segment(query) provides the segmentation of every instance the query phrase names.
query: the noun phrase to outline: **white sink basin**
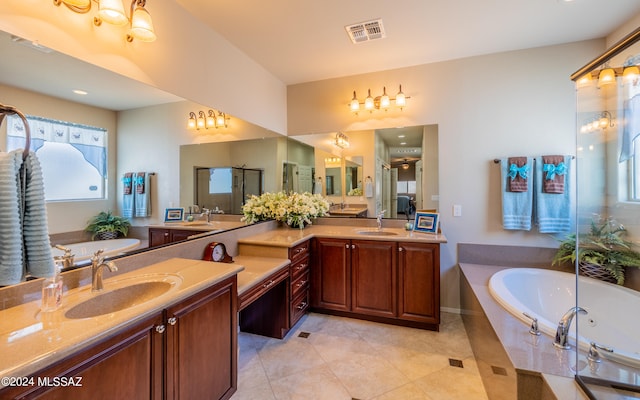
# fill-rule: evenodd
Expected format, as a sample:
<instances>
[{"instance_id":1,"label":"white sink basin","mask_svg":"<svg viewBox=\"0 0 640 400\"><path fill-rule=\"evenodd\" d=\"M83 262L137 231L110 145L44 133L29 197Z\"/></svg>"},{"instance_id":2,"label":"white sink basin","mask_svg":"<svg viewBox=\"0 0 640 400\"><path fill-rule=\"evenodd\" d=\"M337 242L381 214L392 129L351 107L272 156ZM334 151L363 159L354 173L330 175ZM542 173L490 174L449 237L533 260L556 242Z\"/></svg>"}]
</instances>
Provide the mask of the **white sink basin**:
<instances>
[{"instance_id":1,"label":"white sink basin","mask_svg":"<svg viewBox=\"0 0 640 400\"><path fill-rule=\"evenodd\" d=\"M182 282L182 278L172 274L148 274L124 279L104 282L105 291L90 293L91 288L86 288L76 295L69 298L65 317L71 319L78 319L91 318L124 310L150 301L178 287L178 284Z\"/></svg>"}]
</instances>

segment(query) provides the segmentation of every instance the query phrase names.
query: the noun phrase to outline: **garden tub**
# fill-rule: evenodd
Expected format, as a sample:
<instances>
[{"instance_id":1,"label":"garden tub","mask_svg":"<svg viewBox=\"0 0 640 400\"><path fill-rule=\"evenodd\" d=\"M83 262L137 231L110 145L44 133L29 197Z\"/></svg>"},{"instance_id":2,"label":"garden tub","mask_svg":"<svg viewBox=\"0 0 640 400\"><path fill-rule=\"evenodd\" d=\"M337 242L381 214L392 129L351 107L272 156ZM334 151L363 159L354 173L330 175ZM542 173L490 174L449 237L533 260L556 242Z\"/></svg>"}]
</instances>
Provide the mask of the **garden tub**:
<instances>
[{"instance_id":1,"label":"garden tub","mask_svg":"<svg viewBox=\"0 0 640 400\"><path fill-rule=\"evenodd\" d=\"M103 256L114 256L137 248L140 244L140 240L132 238L125 238L121 239L103 240L65 244L61 246L71 250L71 254L75 255L74 260L74 265L81 265L88 264L94 253L100 249L104 249ZM64 251L54 247L53 246L52 251L53 256L64 256Z\"/></svg>"},{"instance_id":2,"label":"garden tub","mask_svg":"<svg viewBox=\"0 0 640 400\"><path fill-rule=\"evenodd\" d=\"M582 351L588 351L591 342L611 348L613 352L600 351L601 357L637 368L640 368L640 320L635 316L635 312L640 306L640 293L617 285L579 276L578 281L579 305L589 313L585 315L577 314L571 327L570 342L576 344L576 325L579 335L577 343ZM552 270L528 268L512 268L497 272L489 280L489 290L493 298L510 313L528 324L531 322L523 313L527 314L538 319L539 328L541 332L554 338L558 324L564 313L576 305L576 278L574 274Z\"/></svg>"}]
</instances>

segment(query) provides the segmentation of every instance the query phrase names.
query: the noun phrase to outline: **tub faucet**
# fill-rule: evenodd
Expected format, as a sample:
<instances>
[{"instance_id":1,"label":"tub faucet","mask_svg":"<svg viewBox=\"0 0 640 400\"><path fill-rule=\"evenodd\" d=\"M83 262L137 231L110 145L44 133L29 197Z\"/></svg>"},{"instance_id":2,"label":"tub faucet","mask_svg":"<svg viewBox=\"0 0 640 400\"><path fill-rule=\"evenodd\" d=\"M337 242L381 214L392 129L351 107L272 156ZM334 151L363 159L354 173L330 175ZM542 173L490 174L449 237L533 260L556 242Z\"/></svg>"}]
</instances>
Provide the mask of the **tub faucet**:
<instances>
[{"instance_id":1,"label":"tub faucet","mask_svg":"<svg viewBox=\"0 0 640 400\"><path fill-rule=\"evenodd\" d=\"M580 307L572 307L564 314L558 324L554 345L555 347L563 349L570 349L568 342L569 331L571 323L574 317L578 313L587 314L588 312L584 309Z\"/></svg>"},{"instance_id":2,"label":"tub faucet","mask_svg":"<svg viewBox=\"0 0 640 400\"><path fill-rule=\"evenodd\" d=\"M72 250L68 248L61 245L55 245L55 249L56 248L63 251L65 253L61 256L54 256L54 261L59 262L61 265L63 269L68 268L74 265L74 259L75 255L70 253Z\"/></svg>"},{"instance_id":3,"label":"tub faucet","mask_svg":"<svg viewBox=\"0 0 640 400\"><path fill-rule=\"evenodd\" d=\"M378 213L376 218L377 220L377 227L378 231L382 230L382 219L386 210L384 210Z\"/></svg>"},{"instance_id":4,"label":"tub faucet","mask_svg":"<svg viewBox=\"0 0 640 400\"><path fill-rule=\"evenodd\" d=\"M118 270L116 266L113 261L109 261L105 262L103 254L105 249L100 249L91 257L92 285L92 292L95 292L103 290L103 286L102 275L104 267L108 268L110 272L114 272Z\"/></svg>"}]
</instances>

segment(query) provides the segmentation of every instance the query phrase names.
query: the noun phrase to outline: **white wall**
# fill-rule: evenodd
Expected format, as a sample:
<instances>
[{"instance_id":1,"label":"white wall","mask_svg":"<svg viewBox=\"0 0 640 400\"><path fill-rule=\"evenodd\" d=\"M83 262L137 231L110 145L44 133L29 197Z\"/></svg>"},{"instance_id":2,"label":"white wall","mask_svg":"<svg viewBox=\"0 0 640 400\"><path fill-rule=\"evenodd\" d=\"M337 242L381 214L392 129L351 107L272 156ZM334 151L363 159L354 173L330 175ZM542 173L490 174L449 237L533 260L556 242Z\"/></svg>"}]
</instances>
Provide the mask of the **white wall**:
<instances>
[{"instance_id":1,"label":"white wall","mask_svg":"<svg viewBox=\"0 0 640 400\"><path fill-rule=\"evenodd\" d=\"M604 39L496 54L290 86L288 92L288 114L289 134L401 126L438 124L440 207L443 233L449 238L441 252L442 306L457 309L459 305L458 273L456 253L457 243L473 243L554 247L558 244L548 235L535 232L506 231L501 228L501 199L499 185L499 167L492 161L498 157L522 155L575 154L575 90L569 75L604 50ZM367 88L393 87L400 83L409 98L407 107L401 112L351 114L347 106L353 89L365 94ZM453 217L451 211L454 204L462 205L462 217Z\"/></svg>"}]
</instances>

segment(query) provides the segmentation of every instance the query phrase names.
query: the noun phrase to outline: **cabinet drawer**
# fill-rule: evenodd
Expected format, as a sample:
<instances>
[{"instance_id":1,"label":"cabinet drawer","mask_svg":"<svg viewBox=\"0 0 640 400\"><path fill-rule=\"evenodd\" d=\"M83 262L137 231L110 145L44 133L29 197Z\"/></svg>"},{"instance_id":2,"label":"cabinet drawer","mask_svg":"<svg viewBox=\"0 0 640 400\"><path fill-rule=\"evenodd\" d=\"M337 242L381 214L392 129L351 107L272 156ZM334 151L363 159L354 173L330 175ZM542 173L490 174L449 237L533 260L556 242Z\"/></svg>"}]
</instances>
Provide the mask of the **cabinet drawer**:
<instances>
[{"instance_id":1,"label":"cabinet drawer","mask_svg":"<svg viewBox=\"0 0 640 400\"><path fill-rule=\"evenodd\" d=\"M309 307L309 291L305 289L299 296L295 297L291 303L291 307L290 314L291 321L290 325L293 326L305 313Z\"/></svg>"},{"instance_id":2,"label":"cabinet drawer","mask_svg":"<svg viewBox=\"0 0 640 400\"><path fill-rule=\"evenodd\" d=\"M309 254L310 250L310 241L306 241L304 242L299 244L293 247L289 250L289 258L291 261L293 263L299 260Z\"/></svg>"},{"instance_id":3,"label":"cabinet drawer","mask_svg":"<svg viewBox=\"0 0 640 400\"><path fill-rule=\"evenodd\" d=\"M238 310L242 310L272 288L289 277L289 268L283 268L283 269L273 274L259 282L246 292L241 295L238 300Z\"/></svg>"},{"instance_id":4,"label":"cabinet drawer","mask_svg":"<svg viewBox=\"0 0 640 400\"><path fill-rule=\"evenodd\" d=\"M305 257L294 263L292 263L290 267L291 271L291 279L294 280L298 278L301 275L309 271L310 257L306 256Z\"/></svg>"},{"instance_id":5,"label":"cabinet drawer","mask_svg":"<svg viewBox=\"0 0 640 400\"><path fill-rule=\"evenodd\" d=\"M309 271L307 271L294 280L292 280L291 287L291 297L294 298L301 292L308 289L309 285Z\"/></svg>"}]
</instances>

